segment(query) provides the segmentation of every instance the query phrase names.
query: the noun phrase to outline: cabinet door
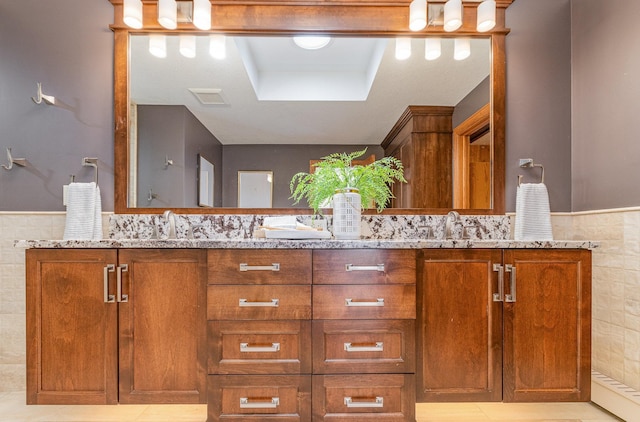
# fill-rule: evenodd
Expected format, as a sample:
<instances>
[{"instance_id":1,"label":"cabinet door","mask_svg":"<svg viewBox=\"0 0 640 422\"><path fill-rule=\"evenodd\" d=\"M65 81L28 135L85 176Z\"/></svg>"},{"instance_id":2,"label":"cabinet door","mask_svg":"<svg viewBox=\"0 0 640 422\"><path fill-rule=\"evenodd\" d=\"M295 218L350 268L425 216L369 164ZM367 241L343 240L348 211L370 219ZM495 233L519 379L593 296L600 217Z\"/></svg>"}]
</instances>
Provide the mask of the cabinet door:
<instances>
[{"instance_id":1,"label":"cabinet door","mask_svg":"<svg viewBox=\"0 0 640 422\"><path fill-rule=\"evenodd\" d=\"M116 263L116 250L68 249L64 250L28 249L26 255L27 404L112 404L117 402L117 304L105 302L105 287L109 290L106 295L115 293L115 281L109 271Z\"/></svg>"},{"instance_id":2,"label":"cabinet door","mask_svg":"<svg viewBox=\"0 0 640 422\"><path fill-rule=\"evenodd\" d=\"M588 401L590 396L591 298L591 252L586 250L509 250L505 252L505 270L509 264L516 271L509 273L516 278L510 284L508 276L505 280L507 293L516 297L514 302L505 302L504 377L504 401Z\"/></svg>"},{"instance_id":3,"label":"cabinet door","mask_svg":"<svg viewBox=\"0 0 640 422\"><path fill-rule=\"evenodd\" d=\"M122 273L122 293L128 297L119 306L120 375L119 386L121 403L205 403L206 396L206 250L138 250L119 250L119 269Z\"/></svg>"},{"instance_id":4,"label":"cabinet door","mask_svg":"<svg viewBox=\"0 0 640 422\"><path fill-rule=\"evenodd\" d=\"M417 401L422 402L451 401L500 401L502 397L501 359L502 349L502 304L492 299L498 288L498 273L493 271L493 263L501 263L501 250L423 250L423 258L419 264L417 335Z\"/></svg>"}]
</instances>

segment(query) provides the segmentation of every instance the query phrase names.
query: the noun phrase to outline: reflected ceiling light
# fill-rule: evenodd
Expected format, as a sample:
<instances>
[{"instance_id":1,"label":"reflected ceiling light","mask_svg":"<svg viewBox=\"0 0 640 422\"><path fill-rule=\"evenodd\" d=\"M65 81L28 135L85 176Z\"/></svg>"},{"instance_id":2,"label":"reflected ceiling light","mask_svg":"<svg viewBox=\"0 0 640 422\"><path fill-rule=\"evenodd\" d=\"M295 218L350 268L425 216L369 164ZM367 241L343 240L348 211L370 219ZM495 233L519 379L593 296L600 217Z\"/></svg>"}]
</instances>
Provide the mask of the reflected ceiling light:
<instances>
[{"instance_id":1,"label":"reflected ceiling light","mask_svg":"<svg viewBox=\"0 0 640 422\"><path fill-rule=\"evenodd\" d=\"M440 38L425 38L425 60L435 60L441 56L441 42Z\"/></svg>"},{"instance_id":2,"label":"reflected ceiling light","mask_svg":"<svg viewBox=\"0 0 640 422\"><path fill-rule=\"evenodd\" d=\"M166 36L162 34L151 34L149 37L149 51L153 56L161 58L165 58L167 55L166 40Z\"/></svg>"},{"instance_id":3,"label":"reflected ceiling light","mask_svg":"<svg viewBox=\"0 0 640 422\"><path fill-rule=\"evenodd\" d=\"M177 5L176 0L158 0L158 21L160 25L167 29L176 29L177 25Z\"/></svg>"},{"instance_id":4,"label":"reflected ceiling light","mask_svg":"<svg viewBox=\"0 0 640 422\"><path fill-rule=\"evenodd\" d=\"M456 38L454 42L454 60L463 60L469 57L471 52L470 42L470 38Z\"/></svg>"},{"instance_id":5,"label":"reflected ceiling light","mask_svg":"<svg viewBox=\"0 0 640 422\"><path fill-rule=\"evenodd\" d=\"M195 26L199 29L204 30L211 30L211 5L210 0L193 0L193 22Z\"/></svg>"},{"instance_id":6,"label":"reflected ceiling light","mask_svg":"<svg viewBox=\"0 0 640 422\"><path fill-rule=\"evenodd\" d=\"M213 58L218 59L224 59L226 56L226 36L219 34L211 34L210 37L209 49L209 53Z\"/></svg>"},{"instance_id":7,"label":"reflected ceiling light","mask_svg":"<svg viewBox=\"0 0 640 422\"><path fill-rule=\"evenodd\" d=\"M462 0L448 0L444 6L444 30L448 32L454 31L458 29L462 26Z\"/></svg>"},{"instance_id":8,"label":"reflected ceiling light","mask_svg":"<svg viewBox=\"0 0 640 422\"><path fill-rule=\"evenodd\" d=\"M139 29L143 27L143 5L141 0L124 0L123 5L123 20L126 25L132 28Z\"/></svg>"},{"instance_id":9,"label":"reflected ceiling light","mask_svg":"<svg viewBox=\"0 0 640 422\"><path fill-rule=\"evenodd\" d=\"M316 36L304 35L302 36L294 36L293 39L294 42L298 47L309 50L313 50L320 49L328 45L332 38L328 36Z\"/></svg>"},{"instance_id":10,"label":"reflected ceiling light","mask_svg":"<svg viewBox=\"0 0 640 422\"><path fill-rule=\"evenodd\" d=\"M477 7L477 31L482 32L486 32L494 28L496 23L496 4L495 0L485 0Z\"/></svg>"},{"instance_id":11,"label":"reflected ceiling light","mask_svg":"<svg viewBox=\"0 0 640 422\"><path fill-rule=\"evenodd\" d=\"M196 37L193 35L180 35L179 40L179 50L181 54L185 57L190 58L194 58L196 55Z\"/></svg>"},{"instance_id":12,"label":"reflected ceiling light","mask_svg":"<svg viewBox=\"0 0 640 422\"><path fill-rule=\"evenodd\" d=\"M409 27L411 31L419 31L425 28L427 23L427 0L413 0L410 4L410 8Z\"/></svg>"},{"instance_id":13,"label":"reflected ceiling light","mask_svg":"<svg viewBox=\"0 0 640 422\"><path fill-rule=\"evenodd\" d=\"M411 55L411 38L403 37L399 37L401 38L396 38L395 57L398 60L404 60L408 59Z\"/></svg>"}]
</instances>

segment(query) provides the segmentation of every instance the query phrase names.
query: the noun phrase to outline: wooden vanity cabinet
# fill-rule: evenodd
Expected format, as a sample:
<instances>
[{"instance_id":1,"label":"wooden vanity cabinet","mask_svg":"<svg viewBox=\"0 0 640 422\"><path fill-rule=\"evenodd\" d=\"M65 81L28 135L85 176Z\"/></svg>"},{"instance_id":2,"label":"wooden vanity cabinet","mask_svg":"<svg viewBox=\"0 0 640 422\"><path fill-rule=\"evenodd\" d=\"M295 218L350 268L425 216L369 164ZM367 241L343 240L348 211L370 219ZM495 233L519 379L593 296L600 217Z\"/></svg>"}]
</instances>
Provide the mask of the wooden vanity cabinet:
<instances>
[{"instance_id":1,"label":"wooden vanity cabinet","mask_svg":"<svg viewBox=\"0 0 640 422\"><path fill-rule=\"evenodd\" d=\"M204 403L206 399L205 356L206 352L205 299L206 254L201 250L91 249L28 249L26 253L27 339L27 404L188 403Z\"/></svg>"},{"instance_id":2,"label":"wooden vanity cabinet","mask_svg":"<svg viewBox=\"0 0 640 422\"><path fill-rule=\"evenodd\" d=\"M591 252L587 250L457 250L422 250L419 264L417 341L418 345L417 402L458 401L503 401L507 402L548 401L589 401L590 395L591 260Z\"/></svg>"}]
</instances>

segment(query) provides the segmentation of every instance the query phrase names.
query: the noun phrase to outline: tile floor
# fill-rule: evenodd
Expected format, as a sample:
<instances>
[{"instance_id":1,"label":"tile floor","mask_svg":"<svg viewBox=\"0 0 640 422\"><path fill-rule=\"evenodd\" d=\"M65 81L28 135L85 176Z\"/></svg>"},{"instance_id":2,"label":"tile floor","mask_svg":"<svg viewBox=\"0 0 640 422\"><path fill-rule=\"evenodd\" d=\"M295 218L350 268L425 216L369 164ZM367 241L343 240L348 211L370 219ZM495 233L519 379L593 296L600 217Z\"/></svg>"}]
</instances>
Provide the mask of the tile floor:
<instances>
[{"instance_id":1,"label":"tile floor","mask_svg":"<svg viewBox=\"0 0 640 422\"><path fill-rule=\"evenodd\" d=\"M206 418L206 405L130 405L108 406L76 406L54 405L25 406L23 392L12 392L10 393L0 393L0 421L7 422L177 422L204 422ZM433 404L417 404L416 422L481 422L485 421L550 422L600 422L620 420L596 406L588 403L527 403L515 404L493 403L458 403L452 404L437 403Z\"/></svg>"}]
</instances>

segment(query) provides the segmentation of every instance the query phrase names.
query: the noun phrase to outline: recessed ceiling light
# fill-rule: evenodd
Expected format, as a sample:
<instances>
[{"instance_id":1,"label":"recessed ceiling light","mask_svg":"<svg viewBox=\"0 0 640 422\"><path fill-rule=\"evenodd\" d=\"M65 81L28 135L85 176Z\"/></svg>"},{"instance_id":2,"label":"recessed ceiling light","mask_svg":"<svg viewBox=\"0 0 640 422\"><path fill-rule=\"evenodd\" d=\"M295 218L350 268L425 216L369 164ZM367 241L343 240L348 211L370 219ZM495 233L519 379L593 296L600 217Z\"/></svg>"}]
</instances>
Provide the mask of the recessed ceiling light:
<instances>
[{"instance_id":1,"label":"recessed ceiling light","mask_svg":"<svg viewBox=\"0 0 640 422\"><path fill-rule=\"evenodd\" d=\"M304 35L302 36L294 36L293 39L294 43L301 48L309 50L313 50L320 49L328 45L332 38L328 36L314 36Z\"/></svg>"}]
</instances>

